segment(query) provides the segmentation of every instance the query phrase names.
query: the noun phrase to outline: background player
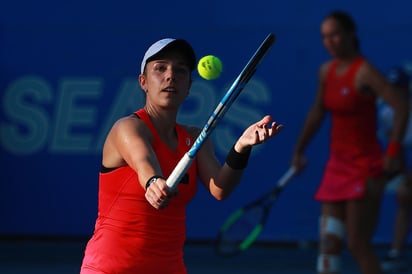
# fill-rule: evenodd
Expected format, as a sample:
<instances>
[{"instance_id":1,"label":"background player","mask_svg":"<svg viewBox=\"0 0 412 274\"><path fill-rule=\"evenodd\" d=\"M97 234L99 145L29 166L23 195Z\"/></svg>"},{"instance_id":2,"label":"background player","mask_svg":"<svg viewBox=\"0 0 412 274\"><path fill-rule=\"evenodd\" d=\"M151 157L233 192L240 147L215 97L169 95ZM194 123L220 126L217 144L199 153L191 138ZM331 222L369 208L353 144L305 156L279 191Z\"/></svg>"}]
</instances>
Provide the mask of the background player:
<instances>
[{"instance_id":1,"label":"background player","mask_svg":"<svg viewBox=\"0 0 412 274\"><path fill-rule=\"evenodd\" d=\"M399 171L400 165L399 154L408 116L408 106L381 73L361 54L355 23L349 14L341 11L334 11L325 18L320 26L324 46L332 58L321 66L319 73L319 83L315 101L306 118L304 126L295 146L291 164L301 171L306 164L304 150L320 127L327 114L331 115L330 153L321 183L314 198L321 202L320 233L319 255L317 265L317 272L323 274L340 273L340 253L342 249L344 236L346 235L348 248L364 274L381 274L379 259L375 254L371 242L378 218L381 199L386 181L385 177ZM383 153L377 136L376 113L376 100L380 96L395 110L394 123L387 151Z\"/></svg>"},{"instance_id":2,"label":"background player","mask_svg":"<svg viewBox=\"0 0 412 274\"><path fill-rule=\"evenodd\" d=\"M384 271L406 270L408 265L406 260L403 256L402 252L406 243L407 238L409 231L411 219L412 197L412 169L411 165L412 155L412 118L410 115L406 134L402 143L405 169L395 182L399 182L396 188L397 208L394 225L392 242L389 250L381 265ZM387 75L388 80L396 87L397 91L402 95L405 100L410 102L411 98L410 81L410 76L405 68L399 67L395 67L390 70ZM384 142L390 134L393 126L393 120L394 116L393 109L382 101L380 101L379 110L379 135Z\"/></svg>"}]
</instances>

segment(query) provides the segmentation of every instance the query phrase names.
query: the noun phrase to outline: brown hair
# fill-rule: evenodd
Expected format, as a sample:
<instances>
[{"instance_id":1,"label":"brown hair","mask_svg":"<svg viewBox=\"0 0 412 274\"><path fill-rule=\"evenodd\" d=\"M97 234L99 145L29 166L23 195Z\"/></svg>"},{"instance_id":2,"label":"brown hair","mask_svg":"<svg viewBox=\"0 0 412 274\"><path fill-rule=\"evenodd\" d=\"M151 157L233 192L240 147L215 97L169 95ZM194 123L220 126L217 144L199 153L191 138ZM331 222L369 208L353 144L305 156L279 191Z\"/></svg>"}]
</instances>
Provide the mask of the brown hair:
<instances>
[{"instance_id":1,"label":"brown hair","mask_svg":"<svg viewBox=\"0 0 412 274\"><path fill-rule=\"evenodd\" d=\"M325 19L331 18L337 21L342 28L346 33L353 33L354 35L354 44L356 49L359 50L360 48L360 44L359 40L357 36L357 27L351 15L346 12L338 10L335 10L328 14Z\"/></svg>"}]
</instances>

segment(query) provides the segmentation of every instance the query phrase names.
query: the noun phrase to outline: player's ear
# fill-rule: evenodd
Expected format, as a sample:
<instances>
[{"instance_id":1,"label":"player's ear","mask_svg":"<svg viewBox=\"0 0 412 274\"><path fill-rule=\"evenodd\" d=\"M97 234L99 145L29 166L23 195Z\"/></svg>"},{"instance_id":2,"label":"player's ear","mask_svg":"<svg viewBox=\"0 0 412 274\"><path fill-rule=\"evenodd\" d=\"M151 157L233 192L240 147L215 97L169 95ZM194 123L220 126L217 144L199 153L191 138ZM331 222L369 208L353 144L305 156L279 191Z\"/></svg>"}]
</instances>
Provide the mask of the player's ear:
<instances>
[{"instance_id":1,"label":"player's ear","mask_svg":"<svg viewBox=\"0 0 412 274\"><path fill-rule=\"evenodd\" d=\"M140 74L138 77L139 84L142 90L146 93L147 91L146 76L144 74Z\"/></svg>"}]
</instances>

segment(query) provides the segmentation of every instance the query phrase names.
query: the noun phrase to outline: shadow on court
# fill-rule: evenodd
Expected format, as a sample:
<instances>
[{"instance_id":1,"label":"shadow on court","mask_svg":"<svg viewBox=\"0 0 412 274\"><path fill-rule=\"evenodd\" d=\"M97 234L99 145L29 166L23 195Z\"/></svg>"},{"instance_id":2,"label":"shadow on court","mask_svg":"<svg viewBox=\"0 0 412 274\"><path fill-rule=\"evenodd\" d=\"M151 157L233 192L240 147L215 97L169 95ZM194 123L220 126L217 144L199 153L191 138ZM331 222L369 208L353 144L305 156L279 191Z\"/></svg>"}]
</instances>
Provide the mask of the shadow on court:
<instances>
[{"instance_id":1,"label":"shadow on court","mask_svg":"<svg viewBox=\"0 0 412 274\"><path fill-rule=\"evenodd\" d=\"M315 268L317 252L315 245L269 244L256 244L240 255L226 258L217 256L211 244L189 242L185 248L185 258L187 267L190 274L212 274L234 273L239 274L250 273L305 274L316 273ZM5 274L52 274L73 274L78 273L86 241L80 240L23 240L0 240L0 273ZM353 260L345 251L342 258L343 269L342 274L350 274L359 273ZM383 254L384 250L381 246L377 251L379 255ZM407 255L412 259L412 249L410 248Z\"/></svg>"}]
</instances>

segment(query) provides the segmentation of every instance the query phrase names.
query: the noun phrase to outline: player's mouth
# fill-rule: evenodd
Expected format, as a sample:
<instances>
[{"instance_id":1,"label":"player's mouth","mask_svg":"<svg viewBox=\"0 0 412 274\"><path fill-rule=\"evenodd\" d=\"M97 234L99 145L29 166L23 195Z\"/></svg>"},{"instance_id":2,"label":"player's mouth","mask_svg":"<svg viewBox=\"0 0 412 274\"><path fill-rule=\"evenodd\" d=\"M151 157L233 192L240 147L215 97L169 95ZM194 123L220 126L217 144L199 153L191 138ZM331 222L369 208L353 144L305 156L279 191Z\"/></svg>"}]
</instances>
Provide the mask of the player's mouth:
<instances>
[{"instance_id":1,"label":"player's mouth","mask_svg":"<svg viewBox=\"0 0 412 274\"><path fill-rule=\"evenodd\" d=\"M177 90L173 87L168 87L164 89L163 90L163 91L168 92L177 92Z\"/></svg>"}]
</instances>

